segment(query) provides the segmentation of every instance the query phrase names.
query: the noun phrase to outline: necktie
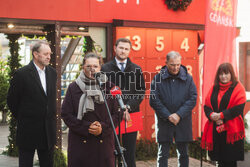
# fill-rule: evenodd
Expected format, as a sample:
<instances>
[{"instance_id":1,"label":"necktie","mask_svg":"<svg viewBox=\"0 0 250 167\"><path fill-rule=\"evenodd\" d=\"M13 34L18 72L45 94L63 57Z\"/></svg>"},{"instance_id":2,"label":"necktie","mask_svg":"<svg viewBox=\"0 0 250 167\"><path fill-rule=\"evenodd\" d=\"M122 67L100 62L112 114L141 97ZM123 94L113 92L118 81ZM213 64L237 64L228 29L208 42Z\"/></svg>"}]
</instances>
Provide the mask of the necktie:
<instances>
[{"instance_id":1,"label":"necktie","mask_svg":"<svg viewBox=\"0 0 250 167\"><path fill-rule=\"evenodd\" d=\"M121 66L121 71L124 72L124 68L125 70L124 65L126 63L119 63Z\"/></svg>"}]
</instances>

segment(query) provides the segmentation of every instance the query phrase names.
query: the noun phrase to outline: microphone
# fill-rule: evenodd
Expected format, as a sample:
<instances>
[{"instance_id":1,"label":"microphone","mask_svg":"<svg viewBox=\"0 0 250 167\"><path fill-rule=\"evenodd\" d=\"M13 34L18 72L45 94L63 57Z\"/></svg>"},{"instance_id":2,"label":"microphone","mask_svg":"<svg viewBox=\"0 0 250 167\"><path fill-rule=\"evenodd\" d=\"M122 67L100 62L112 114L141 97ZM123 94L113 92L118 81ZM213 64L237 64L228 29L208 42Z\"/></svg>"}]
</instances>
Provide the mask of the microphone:
<instances>
[{"instance_id":1,"label":"microphone","mask_svg":"<svg viewBox=\"0 0 250 167\"><path fill-rule=\"evenodd\" d=\"M94 77L100 85L101 85L107 82L108 80L107 76L102 72L96 72L98 73L94 73Z\"/></svg>"},{"instance_id":2,"label":"microphone","mask_svg":"<svg viewBox=\"0 0 250 167\"><path fill-rule=\"evenodd\" d=\"M126 110L126 106L125 106L121 97L121 93L122 95L120 88L117 86L113 86L115 87L111 88L110 92L113 97L117 97L115 98L117 99L120 106L121 110L125 111Z\"/></svg>"}]
</instances>

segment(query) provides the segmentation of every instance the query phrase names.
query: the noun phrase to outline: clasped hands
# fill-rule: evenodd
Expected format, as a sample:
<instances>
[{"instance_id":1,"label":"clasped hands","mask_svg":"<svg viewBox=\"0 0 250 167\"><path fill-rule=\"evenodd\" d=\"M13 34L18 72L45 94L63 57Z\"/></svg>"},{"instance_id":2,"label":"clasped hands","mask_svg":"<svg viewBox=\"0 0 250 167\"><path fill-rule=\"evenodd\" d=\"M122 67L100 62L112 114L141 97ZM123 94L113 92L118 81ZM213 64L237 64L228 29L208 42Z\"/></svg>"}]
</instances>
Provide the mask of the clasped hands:
<instances>
[{"instance_id":1,"label":"clasped hands","mask_svg":"<svg viewBox=\"0 0 250 167\"><path fill-rule=\"evenodd\" d=\"M175 125L177 125L178 124L180 120L180 116L178 114L174 113L172 114L168 117L168 120Z\"/></svg>"},{"instance_id":2,"label":"clasped hands","mask_svg":"<svg viewBox=\"0 0 250 167\"><path fill-rule=\"evenodd\" d=\"M96 121L94 122L90 125L88 131L89 129L89 133L94 135L97 136L101 134L102 132L102 127L100 123L101 122Z\"/></svg>"},{"instance_id":3,"label":"clasped hands","mask_svg":"<svg viewBox=\"0 0 250 167\"><path fill-rule=\"evenodd\" d=\"M223 123L223 119L222 121L220 113L213 112L210 116L210 119L215 122L216 122L217 125L222 125Z\"/></svg>"}]
</instances>

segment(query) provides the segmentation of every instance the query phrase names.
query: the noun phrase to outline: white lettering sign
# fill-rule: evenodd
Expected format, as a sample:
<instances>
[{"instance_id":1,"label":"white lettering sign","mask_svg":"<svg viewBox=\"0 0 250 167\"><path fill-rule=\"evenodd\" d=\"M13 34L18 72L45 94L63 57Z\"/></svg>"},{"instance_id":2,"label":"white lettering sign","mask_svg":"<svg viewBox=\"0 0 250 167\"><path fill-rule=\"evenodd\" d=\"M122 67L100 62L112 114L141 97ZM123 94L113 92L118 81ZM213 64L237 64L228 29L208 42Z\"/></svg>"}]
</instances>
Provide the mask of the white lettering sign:
<instances>
[{"instance_id":1,"label":"white lettering sign","mask_svg":"<svg viewBox=\"0 0 250 167\"><path fill-rule=\"evenodd\" d=\"M123 1L124 4L126 4L128 0L116 0L116 3L120 3L120 1ZM136 4L139 5L140 1L141 0L136 0ZM104 0L95 0L98 2L104 2Z\"/></svg>"},{"instance_id":2,"label":"white lettering sign","mask_svg":"<svg viewBox=\"0 0 250 167\"><path fill-rule=\"evenodd\" d=\"M210 21L211 21L217 24L222 25L226 27L233 27L233 23L232 18L231 18L227 16L222 16L218 15L215 13L211 12L210 15Z\"/></svg>"}]
</instances>

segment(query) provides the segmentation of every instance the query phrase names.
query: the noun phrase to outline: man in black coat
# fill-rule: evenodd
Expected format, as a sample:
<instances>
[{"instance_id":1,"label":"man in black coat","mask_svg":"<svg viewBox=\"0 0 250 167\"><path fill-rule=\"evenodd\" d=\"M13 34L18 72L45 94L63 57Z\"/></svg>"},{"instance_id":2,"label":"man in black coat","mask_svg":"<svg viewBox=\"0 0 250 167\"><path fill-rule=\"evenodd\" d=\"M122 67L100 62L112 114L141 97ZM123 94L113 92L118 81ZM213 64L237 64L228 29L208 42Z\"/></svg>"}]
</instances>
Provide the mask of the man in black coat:
<instances>
[{"instance_id":1,"label":"man in black coat","mask_svg":"<svg viewBox=\"0 0 250 167\"><path fill-rule=\"evenodd\" d=\"M122 91L122 96L124 104L126 105L126 109L123 116L123 120L130 121L130 113L139 112L139 106L142 101L144 97L145 91L145 82L142 73L141 67L131 62L131 61L128 57L130 52L131 46L131 41L125 38L121 38L116 41L114 48L115 54L115 58L111 61L103 65L101 71L105 72L111 82L120 87ZM122 142L123 146L126 150L124 154L128 167L136 167L135 157L137 132L126 133L122 135Z\"/></svg>"},{"instance_id":2,"label":"man in black coat","mask_svg":"<svg viewBox=\"0 0 250 167\"><path fill-rule=\"evenodd\" d=\"M150 105L155 110L156 118L156 139L158 143L158 152L157 167L168 167L168 159L170 146L173 141L174 137L177 149L177 153L180 167L188 167L189 163L188 150L188 142L192 141L192 109L196 106L197 92L196 87L193 80L192 76L188 74L187 70L185 66L181 65L181 57L179 53L175 51L172 51L167 54L166 61L166 65L162 68L160 73L155 76L151 84Z\"/></svg>"},{"instance_id":3,"label":"man in black coat","mask_svg":"<svg viewBox=\"0 0 250 167\"><path fill-rule=\"evenodd\" d=\"M51 50L48 43L43 41L39 41L33 45L32 51L33 60L27 65L17 70L14 75L11 81L7 99L7 103L12 114L17 120L17 144L19 151L19 167L32 167L35 150L37 150L39 159L40 167L53 167L53 152L56 139L56 80L57 76L56 71L52 67L48 66L51 58Z\"/></svg>"}]
</instances>

